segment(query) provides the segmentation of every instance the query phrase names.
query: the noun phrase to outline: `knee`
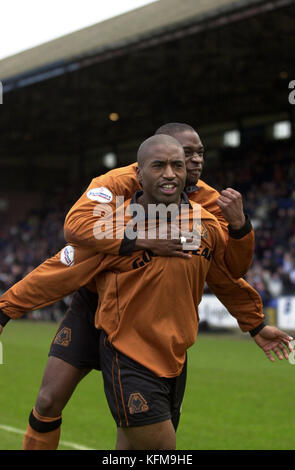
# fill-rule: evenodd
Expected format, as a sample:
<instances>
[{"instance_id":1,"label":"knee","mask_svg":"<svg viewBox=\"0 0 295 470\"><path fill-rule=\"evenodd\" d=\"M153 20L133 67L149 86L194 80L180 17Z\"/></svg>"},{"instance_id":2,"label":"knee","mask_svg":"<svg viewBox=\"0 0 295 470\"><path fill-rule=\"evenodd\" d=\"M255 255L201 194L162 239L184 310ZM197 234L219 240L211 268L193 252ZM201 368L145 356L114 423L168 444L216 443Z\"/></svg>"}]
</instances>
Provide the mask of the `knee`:
<instances>
[{"instance_id":1,"label":"knee","mask_svg":"<svg viewBox=\"0 0 295 470\"><path fill-rule=\"evenodd\" d=\"M39 415L46 417L56 417L62 415L62 406L59 402L58 397L55 396L54 391L47 387L41 388L37 397L35 408Z\"/></svg>"}]
</instances>

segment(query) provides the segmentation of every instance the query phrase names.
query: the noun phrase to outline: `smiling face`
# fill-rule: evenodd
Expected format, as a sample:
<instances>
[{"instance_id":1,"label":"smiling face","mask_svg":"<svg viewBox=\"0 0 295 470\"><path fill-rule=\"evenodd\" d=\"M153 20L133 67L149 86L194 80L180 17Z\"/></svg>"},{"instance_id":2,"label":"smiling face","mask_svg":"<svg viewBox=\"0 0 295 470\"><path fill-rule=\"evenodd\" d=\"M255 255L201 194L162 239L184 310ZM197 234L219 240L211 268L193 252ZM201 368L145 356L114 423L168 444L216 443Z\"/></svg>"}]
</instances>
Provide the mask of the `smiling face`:
<instances>
[{"instance_id":1,"label":"smiling face","mask_svg":"<svg viewBox=\"0 0 295 470\"><path fill-rule=\"evenodd\" d=\"M186 164L187 176L186 185L188 186L196 184L201 175L204 163L204 147L198 134L194 131L189 129L184 131L175 133L173 136L182 146L185 154L185 160Z\"/></svg>"},{"instance_id":2,"label":"smiling face","mask_svg":"<svg viewBox=\"0 0 295 470\"><path fill-rule=\"evenodd\" d=\"M143 158L139 159L138 174L138 178L141 183L144 192L143 196L145 204L157 203L163 203L167 205L171 203L180 203L181 195L185 185L186 177L185 159L183 150L176 140L167 136L163 136L163 138L152 140L150 145L145 147Z\"/></svg>"}]
</instances>

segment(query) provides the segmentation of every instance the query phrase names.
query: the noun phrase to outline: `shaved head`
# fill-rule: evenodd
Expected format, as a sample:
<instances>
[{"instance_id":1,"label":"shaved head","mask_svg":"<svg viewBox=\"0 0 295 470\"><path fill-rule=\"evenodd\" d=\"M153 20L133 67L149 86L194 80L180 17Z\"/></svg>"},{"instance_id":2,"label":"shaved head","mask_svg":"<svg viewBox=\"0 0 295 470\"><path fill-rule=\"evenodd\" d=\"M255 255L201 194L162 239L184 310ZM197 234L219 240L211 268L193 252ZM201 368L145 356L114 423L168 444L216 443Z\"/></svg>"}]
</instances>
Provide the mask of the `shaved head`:
<instances>
[{"instance_id":1,"label":"shaved head","mask_svg":"<svg viewBox=\"0 0 295 470\"><path fill-rule=\"evenodd\" d=\"M171 136L158 134L148 138L139 146L137 157L138 161L137 176L143 190L142 201L144 205L162 203L166 204L175 203L179 205L186 178L186 171L184 150L180 142Z\"/></svg>"},{"instance_id":2,"label":"shaved head","mask_svg":"<svg viewBox=\"0 0 295 470\"><path fill-rule=\"evenodd\" d=\"M182 133L186 131L196 132L194 128L191 126L185 123L167 123L158 128L155 132L155 135L162 134L173 136L176 134L178 134Z\"/></svg>"},{"instance_id":3,"label":"shaved head","mask_svg":"<svg viewBox=\"0 0 295 470\"><path fill-rule=\"evenodd\" d=\"M152 136L145 140L140 146L137 153L137 159L139 167L142 167L147 158L152 155L153 149L157 146L172 146L180 148L184 156L184 154L182 145L173 137L168 135L160 134Z\"/></svg>"}]
</instances>

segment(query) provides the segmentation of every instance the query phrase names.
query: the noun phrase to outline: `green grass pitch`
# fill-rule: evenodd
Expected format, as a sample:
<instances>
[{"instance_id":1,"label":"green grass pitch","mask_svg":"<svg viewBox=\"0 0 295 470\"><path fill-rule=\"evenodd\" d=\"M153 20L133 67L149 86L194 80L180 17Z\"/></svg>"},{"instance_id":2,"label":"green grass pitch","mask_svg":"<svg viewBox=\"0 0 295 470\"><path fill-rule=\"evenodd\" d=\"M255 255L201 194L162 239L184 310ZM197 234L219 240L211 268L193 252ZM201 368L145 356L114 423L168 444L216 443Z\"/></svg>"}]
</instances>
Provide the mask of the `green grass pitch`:
<instances>
[{"instance_id":1,"label":"green grass pitch","mask_svg":"<svg viewBox=\"0 0 295 470\"><path fill-rule=\"evenodd\" d=\"M271 363L248 335L226 334L208 334L200 333L196 343L188 352L188 382L182 409L182 415L177 434L177 449L182 450L264 450L295 449L294 393L295 385L295 367L285 360ZM20 433L3 430L3 425L20 431L26 428L28 416L37 395L46 361L49 345L57 326L54 324L38 323L23 320L9 323L0 338L3 346L3 363L0 367L0 450L16 450L22 448L22 437ZM104 396L102 380L100 373L93 371L81 382L64 411L61 440L94 449L114 449L116 429ZM62 450L73 448L64 443L58 448Z\"/></svg>"}]
</instances>

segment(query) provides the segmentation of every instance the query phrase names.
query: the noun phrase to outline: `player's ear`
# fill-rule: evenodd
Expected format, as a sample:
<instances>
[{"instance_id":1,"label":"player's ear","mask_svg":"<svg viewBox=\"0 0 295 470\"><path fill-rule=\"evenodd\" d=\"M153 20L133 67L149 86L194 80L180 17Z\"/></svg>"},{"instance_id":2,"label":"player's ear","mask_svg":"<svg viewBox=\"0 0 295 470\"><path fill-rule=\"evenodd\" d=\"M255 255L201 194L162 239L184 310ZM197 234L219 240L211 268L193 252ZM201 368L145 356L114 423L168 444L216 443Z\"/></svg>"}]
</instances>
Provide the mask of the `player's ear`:
<instances>
[{"instance_id":1,"label":"player's ear","mask_svg":"<svg viewBox=\"0 0 295 470\"><path fill-rule=\"evenodd\" d=\"M136 169L136 174L139 182L142 187L142 172L140 167L138 165Z\"/></svg>"}]
</instances>

